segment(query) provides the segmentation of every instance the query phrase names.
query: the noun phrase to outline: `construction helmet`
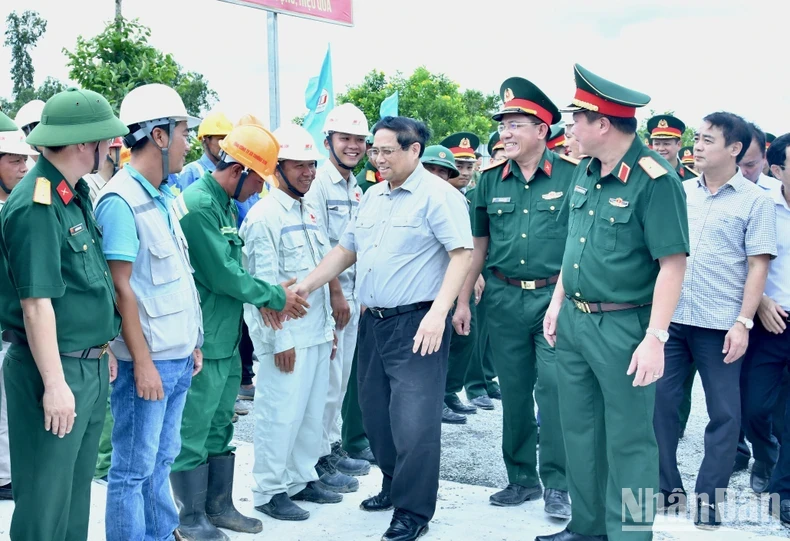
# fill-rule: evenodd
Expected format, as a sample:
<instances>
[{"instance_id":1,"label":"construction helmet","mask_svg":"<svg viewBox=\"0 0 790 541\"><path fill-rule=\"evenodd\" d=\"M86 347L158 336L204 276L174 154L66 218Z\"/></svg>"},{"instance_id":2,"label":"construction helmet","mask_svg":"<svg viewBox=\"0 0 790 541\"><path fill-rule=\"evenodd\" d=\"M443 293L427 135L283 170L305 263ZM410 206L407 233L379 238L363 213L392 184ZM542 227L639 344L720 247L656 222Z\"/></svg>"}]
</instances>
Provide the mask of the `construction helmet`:
<instances>
[{"instance_id":1,"label":"construction helmet","mask_svg":"<svg viewBox=\"0 0 790 541\"><path fill-rule=\"evenodd\" d=\"M4 113L0 110L0 132L13 132L19 129L16 123L12 120Z\"/></svg>"},{"instance_id":2,"label":"construction helmet","mask_svg":"<svg viewBox=\"0 0 790 541\"><path fill-rule=\"evenodd\" d=\"M214 112L207 115L199 125L197 138L202 141L203 137L208 136L227 136L233 128L233 125L223 112Z\"/></svg>"},{"instance_id":3,"label":"construction helmet","mask_svg":"<svg viewBox=\"0 0 790 541\"><path fill-rule=\"evenodd\" d=\"M28 133L35 126L30 126L40 122L41 118L41 114L45 105L44 101L36 99L27 103L20 108L16 115L15 121L18 128Z\"/></svg>"},{"instance_id":4,"label":"construction helmet","mask_svg":"<svg viewBox=\"0 0 790 541\"><path fill-rule=\"evenodd\" d=\"M197 127L200 123L200 119L189 115L179 94L172 88L162 84L155 83L140 86L129 92L123 100L120 107L120 119L126 126L141 125L135 133L130 133L125 139L126 146L131 148L134 144L148 136L154 127L172 122L186 121L189 128Z\"/></svg>"},{"instance_id":5,"label":"construction helmet","mask_svg":"<svg viewBox=\"0 0 790 541\"><path fill-rule=\"evenodd\" d=\"M455 164L455 160L451 151L447 147L440 145L433 145L426 148L421 159L421 164L431 164L443 167L449 170L449 178L456 178L460 174Z\"/></svg>"},{"instance_id":6,"label":"construction helmet","mask_svg":"<svg viewBox=\"0 0 790 541\"><path fill-rule=\"evenodd\" d=\"M278 141L274 135L263 127L256 125L236 126L219 144L221 149L221 160L230 163L238 163L254 171L265 180L277 186L277 182L274 172L277 165L279 145ZM243 174L235 191L234 198L238 197L247 174Z\"/></svg>"},{"instance_id":7,"label":"construction helmet","mask_svg":"<svg viewBox=\"0 0 790 541\"><path fill-rule=\"evenodd\" d=\"M23 131L19 129L12 131L0 131L0 155L7 154L31 156L39 155L39 153L32 149L32 147L25 142L25 136Z\"/></svg>"},{"instance_id":8,"label":"construction helmet","mask_svg":"<svg viewBox=\"0 0 790 541\"><path fill-rule=\"evenodd\" d=\"M118 166L121 167L126 164L130 162L131 154L131 150L125 147L123 147L120 152L119 162Z\"/></svg>"},{"instance_id":9,"label":"construction helmet","mask_svg":"<svg viewBox=\"0 0 790 541\"><path fill-rule=\"evenodd\" d=\"M129 130L115 115L111 107L105 98L96 92L74 88L70 88L52 96L45 104L40 117L40 123L34 127L27 137L27 144L42 147L57 147L83 143L103 141L127 134Z\"/></svg>"},{"instance_id":10,"label":"construction helmet","mask_svg":"<svg viewBox=\"0 0 790 541\"><path fill-rule=\"evenodd\" d=\"M241 117L236 126L250 125L255 125L259 126L264 127L263 122L254 115L248 113Z\"/></svg>"},{"instance_id":11,"label":"construction helmet","mask_svg":"<svg viewBox=\"0 0 790 541\"><path fill-rule=\"evenodd\" d=\"M357 107L350 103L344 103L331 110L325 122L323 131L327 136L335 132L368 137L372 134L368 131L368 123L365 114Z\"/></svg>"},{"instance_id":12,"label":"construction helmet","mask_svg":"<svg viewBox=\"0 0 790 541\"><path fill-rule=\"evenodd\" d=\"M286 124L277 129L274 133L274 136L279 143L279 160L317 161L323 158L315 147L315 142L309 132L303 127L292 124Z\"/></svg>"},{"instance_id":13,"label":"construction helmet","mask_svg":"<svg viewBox=\"0 0 790 541\"><path fill-rule=\"evenodd\" d=\"M116 138L112 140L109 146L109 148L122 148L123 146L121 137L116 137Z\"/></svg>"}]
</instances>

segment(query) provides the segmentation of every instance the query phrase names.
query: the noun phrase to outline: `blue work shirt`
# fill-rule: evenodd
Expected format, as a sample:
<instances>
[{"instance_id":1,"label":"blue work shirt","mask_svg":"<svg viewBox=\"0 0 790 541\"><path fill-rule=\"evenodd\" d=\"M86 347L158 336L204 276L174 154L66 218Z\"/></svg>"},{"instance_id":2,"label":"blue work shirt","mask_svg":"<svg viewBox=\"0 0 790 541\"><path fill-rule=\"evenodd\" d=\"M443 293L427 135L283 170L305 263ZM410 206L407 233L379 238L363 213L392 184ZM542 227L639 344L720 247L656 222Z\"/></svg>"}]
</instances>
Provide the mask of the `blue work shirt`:
<instances>
[{"instance_id":1,"label":"blue work shirt","mask_svg":"<svg viewBox=\"0 0 790 541\"><path fill-rule=\"evenodd\" d=\"M126 201L117 194L109 194L100 200L94 211L96 220L102 229L103 239L103 251L106 259L132 262L136 260L140 245L133 211ZM146 191L152 197L167 223L172 234L173 228L168 211L175 197L167 182L163 182L157 190L137 171L127 163L124 167L131 177L140 183Z\"/></svg>"}]
</instances>

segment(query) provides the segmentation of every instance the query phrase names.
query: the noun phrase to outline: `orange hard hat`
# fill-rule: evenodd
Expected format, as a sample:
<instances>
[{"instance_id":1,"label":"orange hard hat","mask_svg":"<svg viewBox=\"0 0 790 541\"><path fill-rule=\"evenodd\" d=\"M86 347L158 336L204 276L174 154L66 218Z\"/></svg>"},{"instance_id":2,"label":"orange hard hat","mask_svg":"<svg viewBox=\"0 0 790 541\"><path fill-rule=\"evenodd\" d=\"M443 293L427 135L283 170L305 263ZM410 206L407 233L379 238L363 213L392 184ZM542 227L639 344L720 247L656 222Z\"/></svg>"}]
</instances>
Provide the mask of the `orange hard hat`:
<instances>
[{"instance_id":1,"label":"orange hard hat","mask_svg":"<svg viewBox=\"0 0 790 541\"><path fill-rule=\"evenodd\" d=\"M129 148L123 147L120 152L120 157L118 167L121 167L126 164L130 162L131 154L131 152Z\"/></svg>"},{"instance_id":2,"label":"orange hard hat","mask_svg":"<svg viewBox=\"0 0 790 541\"><path fill-rule=\"evenodd\" d=\"M219 144L223 152L237 162L259 174L263 179L276 186L277 182L274 174L278 161L279 144L273 134L259 125L250 125L236 126Z\"/></svg>"},{"instance_id":3,"label":"orange hard hat","mask_svg":"<svg viewBox=\"0 0 790 541\"><path fill-rule=\"evenodd\" d=\"M261 127L265 127L264 126L263 122L254 115L250 114L244 114L235 126L256 125Z\"/></svg>"},{"instance_id":4,"label":"orange hard hat","mask_svg":"<svg viewBox=\"0 0 790 541\"><path fill-rule=\"evenodd\" d=\"M112 140L109 146L109 148L122 148L123 145L121 137L116 137L116 138Z\"/></svg>"}]
</instances>

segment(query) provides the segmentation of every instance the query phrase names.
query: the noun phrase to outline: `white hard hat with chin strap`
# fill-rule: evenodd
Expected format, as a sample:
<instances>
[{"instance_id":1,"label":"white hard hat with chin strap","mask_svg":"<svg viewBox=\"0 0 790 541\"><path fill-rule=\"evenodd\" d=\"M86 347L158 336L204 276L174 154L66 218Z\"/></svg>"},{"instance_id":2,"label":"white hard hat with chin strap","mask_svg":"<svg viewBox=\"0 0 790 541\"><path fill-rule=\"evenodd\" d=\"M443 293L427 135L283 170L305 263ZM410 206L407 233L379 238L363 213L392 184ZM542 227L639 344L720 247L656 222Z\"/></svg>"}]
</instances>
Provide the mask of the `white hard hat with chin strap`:
<instances>
[{"instance_id":1,"label":"white hard hat with chin strap","mask_svg":"<svg viewBox=\"0 0 790 541\"><path fill-rule=\"evenodd\" d=\"M25 141L25 133L21 130L0 132L0 158L7 154L11 155L34 156L40 154L33 149ZM6 194L10 194L11 190L7 188L1 177L0 180L0 187Z\"/></svg>"},{"instance_id":2,"label":"white hard hat with chin strap","mask_svg":"<svg viewBox=\"0 0 790 541\"><path fill-rule=\"evenodd\" d=\"M362 136L367 137L371 135L368 129L368 123L365 114L357 107L350 103L345 103L336 107L330 112L324 125L324 133L331 153L339 167L349 171L353 170L354 166L349 166L342 162L340 158L335 151L331 135L334 133L343 133L351 135Z\"/></svg>"}]
</instances>

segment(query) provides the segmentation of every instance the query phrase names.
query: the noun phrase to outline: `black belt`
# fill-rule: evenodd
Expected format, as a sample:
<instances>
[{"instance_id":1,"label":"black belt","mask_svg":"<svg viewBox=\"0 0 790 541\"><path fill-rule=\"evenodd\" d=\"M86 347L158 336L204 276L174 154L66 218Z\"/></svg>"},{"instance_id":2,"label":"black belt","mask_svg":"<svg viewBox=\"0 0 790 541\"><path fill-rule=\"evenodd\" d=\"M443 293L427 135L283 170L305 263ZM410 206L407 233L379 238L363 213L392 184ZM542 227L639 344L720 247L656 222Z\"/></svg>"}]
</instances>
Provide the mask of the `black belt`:
<instances>
[{"instance_id":1,"label":"black belt","mask_svg":"<svg viewBox=\"0 0 790 541\"><path fill-rule=\"evenodd\" d=\"M103 345L90 348L83 350L72 352L60 352L60 355L70 357L85 359L99 359L106 353L109 348L109 343ZM15 332L8 330L4 330L2 333L2 339L10 344L29 347L29 345L25 338Z\"/></svg>"},{"instance_id":2,"label":"black belt","mask_svg":"<svg viewBox=\"0 0 790 541\"><path fill-rule=\"evenodd\" d=\"M509 284L525 290L533 290L543 288L549 285L552 285L558 283L559 274L553 276L546 279L530 280L521 280L510 278L501 273L498 269L493 268L492 273L495 277Z\"/></svg>"},{"instance_id":3,"label":"black belt","mask_svg":"<svg viewBox=\"0 0 790 541\"><path fill-rule=\"evenodd\" d=\"M368 310L372 316L381 319L387 319L399 315L431 307L433 301L427 301L412 304L404 305L392 308L368 308Z\"/></svg>"},{"instance_id":4,"label":"black belt","mask_svg":"<svg viewBox=\"0 0 790 541\"><path fill-rule=\"evenodd\" d=\"M583 301L575 299L569 296L565 296L571 301L572 301L577 309L585 313L598 313L625 310L647 306L653 303L640 304L640 305L625 303L617 303L595 302Z\"/></svg>"}]
</instances>

